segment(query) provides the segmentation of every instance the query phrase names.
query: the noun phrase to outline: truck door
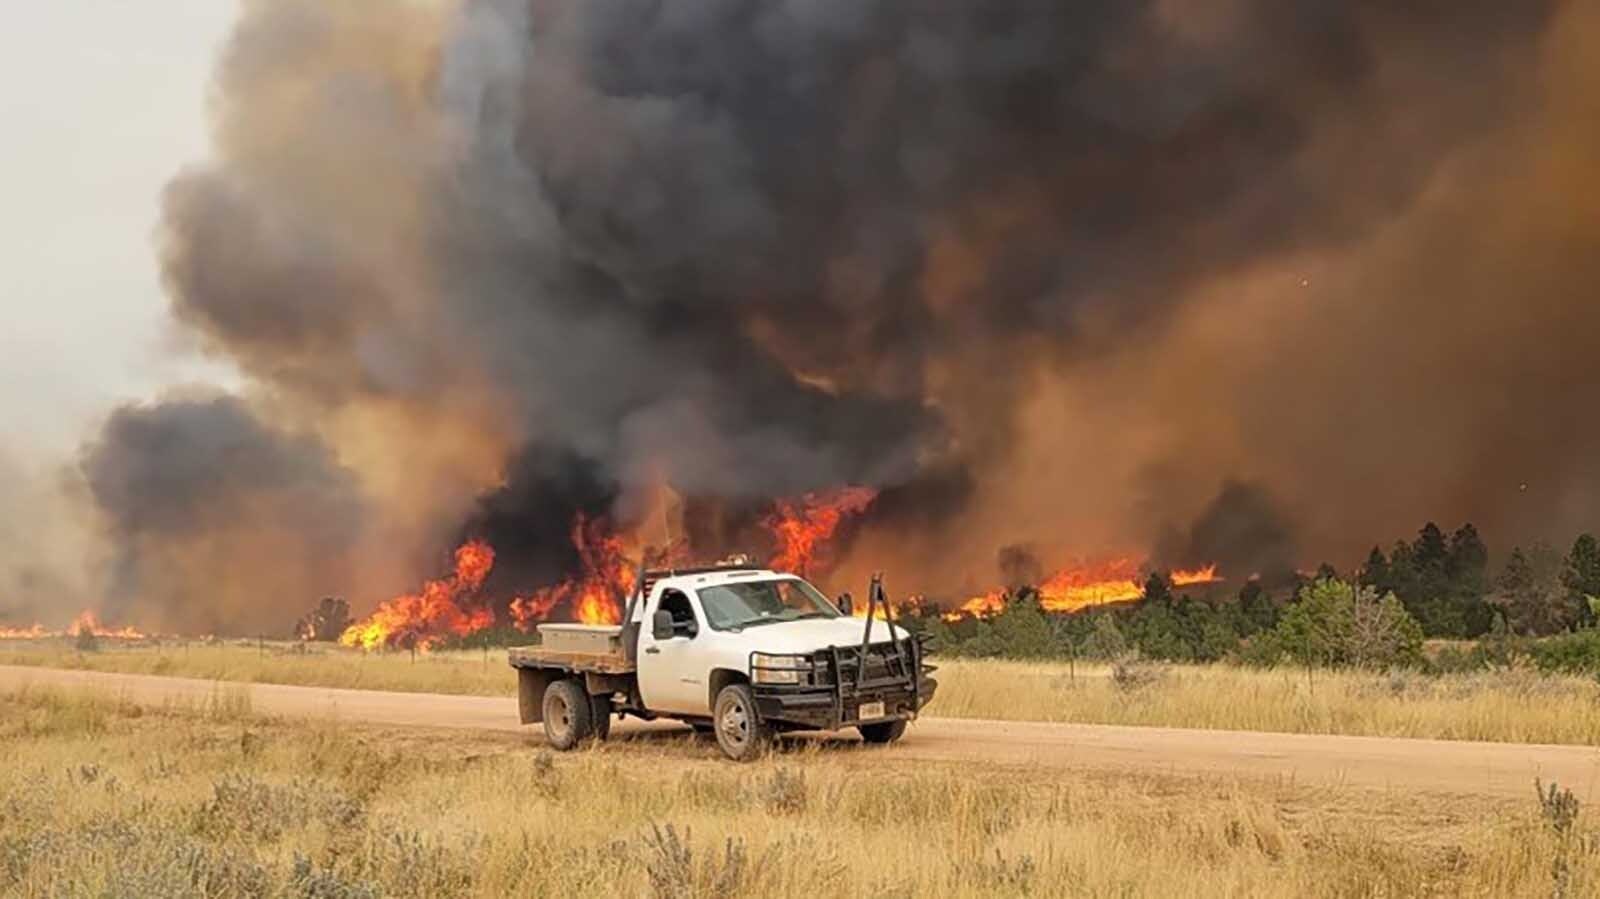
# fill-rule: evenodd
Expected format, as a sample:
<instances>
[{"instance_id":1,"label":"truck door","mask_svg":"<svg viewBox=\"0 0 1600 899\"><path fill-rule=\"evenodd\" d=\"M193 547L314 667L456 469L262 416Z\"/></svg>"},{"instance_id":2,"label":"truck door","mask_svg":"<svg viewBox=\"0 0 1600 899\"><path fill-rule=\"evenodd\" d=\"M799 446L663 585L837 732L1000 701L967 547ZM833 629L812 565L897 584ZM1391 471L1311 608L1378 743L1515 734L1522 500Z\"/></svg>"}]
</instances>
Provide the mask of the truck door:
<instances>
[{"instance_id":1,"label":"truck door","mask_svg":"<svg viewBox=\"0 0 1600 899\"><path fill-rule=\"evenodd\" d=\"M700 620L693 604L683 592L669 588L661 590L646 606L639 637L638 678L640 695L649 710L681 714L706 715L710 714L706 680L709 668L702 647L707 638L705 623ZM657 609L667 611L673 618L673 636L658 640L652 629Z\"/></svg>"}]
</instances>

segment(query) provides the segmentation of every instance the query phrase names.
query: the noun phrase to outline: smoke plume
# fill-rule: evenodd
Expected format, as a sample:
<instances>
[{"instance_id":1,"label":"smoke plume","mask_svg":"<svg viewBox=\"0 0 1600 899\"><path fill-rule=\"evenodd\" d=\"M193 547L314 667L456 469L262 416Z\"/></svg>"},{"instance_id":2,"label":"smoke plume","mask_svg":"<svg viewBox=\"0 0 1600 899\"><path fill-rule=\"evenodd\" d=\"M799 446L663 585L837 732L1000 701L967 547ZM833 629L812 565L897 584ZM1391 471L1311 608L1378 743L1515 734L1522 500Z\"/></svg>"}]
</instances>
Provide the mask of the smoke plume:
<instances>
[{"instance_id":1,"label":"smoke plume","mask_svg":"<svg viewBox=\"0 0 1600 899\"><path fill-rule=\"evenodd\" d=\"M341 569L366 515L353 475L340 467L317 438L280 432L258 420L247 406L231 397L173 399L154 406L127 406L112 413L97 440L84 449L82 476L120 551L107 611L120 620L141 620L163 628L185 627L210 632L283 634L285 620L323 585L349 579Z\"/></svg>"},{"instance_id":2,"label":"smoke plume","mask_svg":"<svg viewBox=\"0 0 1600 899\"><path fill-rule=\"evenodd\" d=\"M1296 551L1339 559L1428 518L1477 521L1490 534L1563 533L1600 519L1600 418L1583 412L1597 397L1600 307L1590 301L1600 223L1584 198L1600 157L1591 5L1540 0L1513 4L1122 0L1007 0L657 3L653 0L470 0L375 5L248 1L216 71L213 162L180 174L167 193L160 251L176 317L208 351L236 363L254 388L250 400L174 401L117 412L86 453L85 473L141 596L192 622L221 590L228 614L340 591L360 598L394 572L337 563L341 547L371 543L379 519L398 566L430 567L463 532L493 535L513 581L538 579L573 562L563 540L574 513L623 516L653 484L737 507L847 483L886 491L854 537L844 575L894 565L898 587L945 595L992 574L999 547L1032 545L1039 556L1155 550L1151 535L1177 525L1190 553L1274 566ZM295 571L271 584L254 576L267 556Z\"/></svg>"}]
</instances>

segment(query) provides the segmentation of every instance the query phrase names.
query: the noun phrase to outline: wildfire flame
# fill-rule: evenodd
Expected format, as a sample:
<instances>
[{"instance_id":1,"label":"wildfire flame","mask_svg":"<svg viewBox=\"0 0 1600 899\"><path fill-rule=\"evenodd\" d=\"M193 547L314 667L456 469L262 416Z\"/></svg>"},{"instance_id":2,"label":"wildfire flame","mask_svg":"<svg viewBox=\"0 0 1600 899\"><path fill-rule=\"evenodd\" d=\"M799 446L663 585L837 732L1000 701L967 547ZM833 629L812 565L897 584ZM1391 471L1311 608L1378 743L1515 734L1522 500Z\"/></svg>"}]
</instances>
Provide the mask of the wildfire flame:
<instances>
[{"instance_id":1,"label":"wildfire flame","mask_svg":"<svg viewBox=\"0 0 1600 899\"><path fill-rule=\"evenodd\" d=\"M1040 606L1045 611L1063 613L1091 607L1139 599L1143 594L1139 565L1125 557L1094 564L1071 566L1059 570L1043 581L1037 588ZM1004 609L1007 598L1006 590L996 589L969 599L958 608L941 616L950 622L965 617L991 617ZM1173 571L1170 575L1171 584L1178 587L1219 582L1222 578L1218 574L1216 564L1197 569Z\"/></svg>"},{"instance_id":2,"label":"wildfire flame","mask_svg":"<svg viewBox=\"0 0 1600 899\"><path fill-rule=\"evenodd\" d=\"M132 626L114 628L103 625L93 611L85 609L64 630L58 631L49 630L36 623L26 628L6 627L0 626L0 639L39 639L64 636L75 637L85 634L108 639L141 640L149 637L146 633Z\"/></svg>"},{"instance_id":3,"label":"wildfire flame","mask_svg":"<svg viewBox=\"0 0 1600 899\"><path fill-rule=\"evenodd\" d=\"M583 573L578 577L512 600L511 616L520 629L530 630L534 624L545 619L556 608L566 604L580 623L592 625L616 624L621 621L624 602L635 586L637 574L634 565L630 563L627 540L610 532L605 522L599 519L591 520L580 514L572 526L571 539L579 554Z\"/></svg>"},{"instance_id":4,"label":"wildfire flame","mask_svg":"<svg viewBox=\"0 0 1600 899\"><path fill-rule=\"evenodd\" d=\"M477 594L494 564L494 550L485 542L473 539L457 550L454 576L426 582L419 593L400 596L383 603L370 617L346 630L339 642L367 649L408 646L426 650L449 635L465 636L495 624L494 609ZM620 623L626 599L636 587L638 557L647 551L638 535L615 533L608 521L579 514L574 521L569 536L580 558L580 573L563 582L512 598L509 605L510 622L525 632L566 608L578 622L592 626ZM826 546L844 520L863 511L878 494L871 488L848 487L779 501L762 524L772 533L777 548L769 564L774 569L803 573L825 560ZM686 559L688 547L674 544L657 550L651 564L675 564Z\"/></svg>"},{"instance_id":5,"label":"wildfire flame","mask_svg":"<svg viewBox=\"0 0 1600 899\"><path fill-rule=\"evenodd\" d=\"M846 487L837 490L807 494L795 500L778 500L773 511L762 523L776 538L777 548L769 563L771 569L806 575L844 520L863 511L878 496L875 489L863 487Z\"/></svg>"},{"instance_id":6,"label":"wildfire flame","mask_svg":"<svg viewBox=\"0 0 1600 899\"><path fill-rule=\"evenodd\" d=\"M402 595L383 603L364 621L351 626L340 637L340 644L370 649L389 647L410 647L425 650L449 635L464 636L493 625L495 615L490 607L464 607L462 601L474 597L493 567L495 550L483 540L470 540L455 551L455 572L447 578L427 581L419 593Z\"/></svg>"},{"instance_id":7,"label":"wildfire flame","mask_svg":"<svg viewBox=\"0 0 1600 899\"><path fill-rule=\"evenodd\" d=\"M76 637L87 633L96 637L133 640L143 639L148 635L130 625L119 628L110 628L103 625L93 611L86 609L79 614L66 630L67 635Z\"/></svg>"}]
</instances>

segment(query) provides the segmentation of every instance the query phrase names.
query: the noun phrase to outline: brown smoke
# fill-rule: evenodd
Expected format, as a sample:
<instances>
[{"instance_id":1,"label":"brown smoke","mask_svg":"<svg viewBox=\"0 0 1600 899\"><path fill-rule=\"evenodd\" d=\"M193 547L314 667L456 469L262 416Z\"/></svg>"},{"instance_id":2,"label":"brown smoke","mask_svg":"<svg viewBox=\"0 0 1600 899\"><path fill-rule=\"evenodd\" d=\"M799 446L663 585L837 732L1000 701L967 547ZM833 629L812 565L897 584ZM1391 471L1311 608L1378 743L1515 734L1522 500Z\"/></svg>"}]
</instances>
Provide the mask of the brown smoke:
<instances>
[{"instance_id":1,"label":"brown smoke","mask_svg":"<svg viewBox=\"0 0 1600 899\"><path fill-rule=\"evenodd\" d=\"M0 622L23 624L41 623L50 628L64 627L73 615L96 599L96 546L87 537L81 515L85 503L75 493L79 485L57 467L41 468L11 456L0 447Z\"/></svg>"},{"instance_id":2,"label":"brown smoke","mask_svg":"<svg viewBox=\"0 0 1600 899\"><path fill-rule=\"evenodd\" d=\"M1514 4L1122 0L663 4L641 0L495 0L367 5L249 1L217 71L214 163L181 174L168 193L161 251L177 318L209 351L239 364L252 393L197 413L191 400L119 411L87 451L83 468L125 565L118 587L186 622L207 621L206 592L226 583L228 613L343 591L360 602L433 561L465 531L491 536L512 578L541 579L573 561L561 542L574 512L613 513L655 483L735 507L851 482L885 490L856 535L843 575L890 565L900 587L943 596L992 581L999 548L1029 545L1045 565L1066 554L1212 551L1245 567L1352 555L1430 519L1470 520L1508 541L1600 524L1599 307L1586 297L1599 223L1584 197L1597 168L1593 4L1536 1ZM217 459L172 473L122 431L179 417L178 441L206 447L218 408L246 458L267 459L273 479L247 477ZM217 509L244 509L263 525L196 546L219 525ZM261 569L285 563L299 573L274 581ZM175 516L150 520L130 498Z\"/></svg>"}]
</instances>

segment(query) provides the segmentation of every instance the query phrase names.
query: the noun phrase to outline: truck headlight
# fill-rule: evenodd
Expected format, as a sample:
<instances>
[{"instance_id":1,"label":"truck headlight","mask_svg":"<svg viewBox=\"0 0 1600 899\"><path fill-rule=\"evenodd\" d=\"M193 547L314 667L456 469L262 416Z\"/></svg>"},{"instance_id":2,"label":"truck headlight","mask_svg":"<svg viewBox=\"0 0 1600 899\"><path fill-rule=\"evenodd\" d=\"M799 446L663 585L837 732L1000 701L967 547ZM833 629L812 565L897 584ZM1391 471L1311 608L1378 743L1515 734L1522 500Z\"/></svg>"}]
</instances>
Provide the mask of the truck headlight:
<instances>
[{"instance_id":1,"label":"truck headlight","mask_svg":"<svg viewBox=\"0 0 1600 899\"><path fill-rule=\"evenodd\" d=\"M809 659L802 656L780 655L769 655L757 653L752 656L751 678L753 683L763 684L796 685L808 682L808 676L812 666Z\"/></svg>"}]
</instances>

